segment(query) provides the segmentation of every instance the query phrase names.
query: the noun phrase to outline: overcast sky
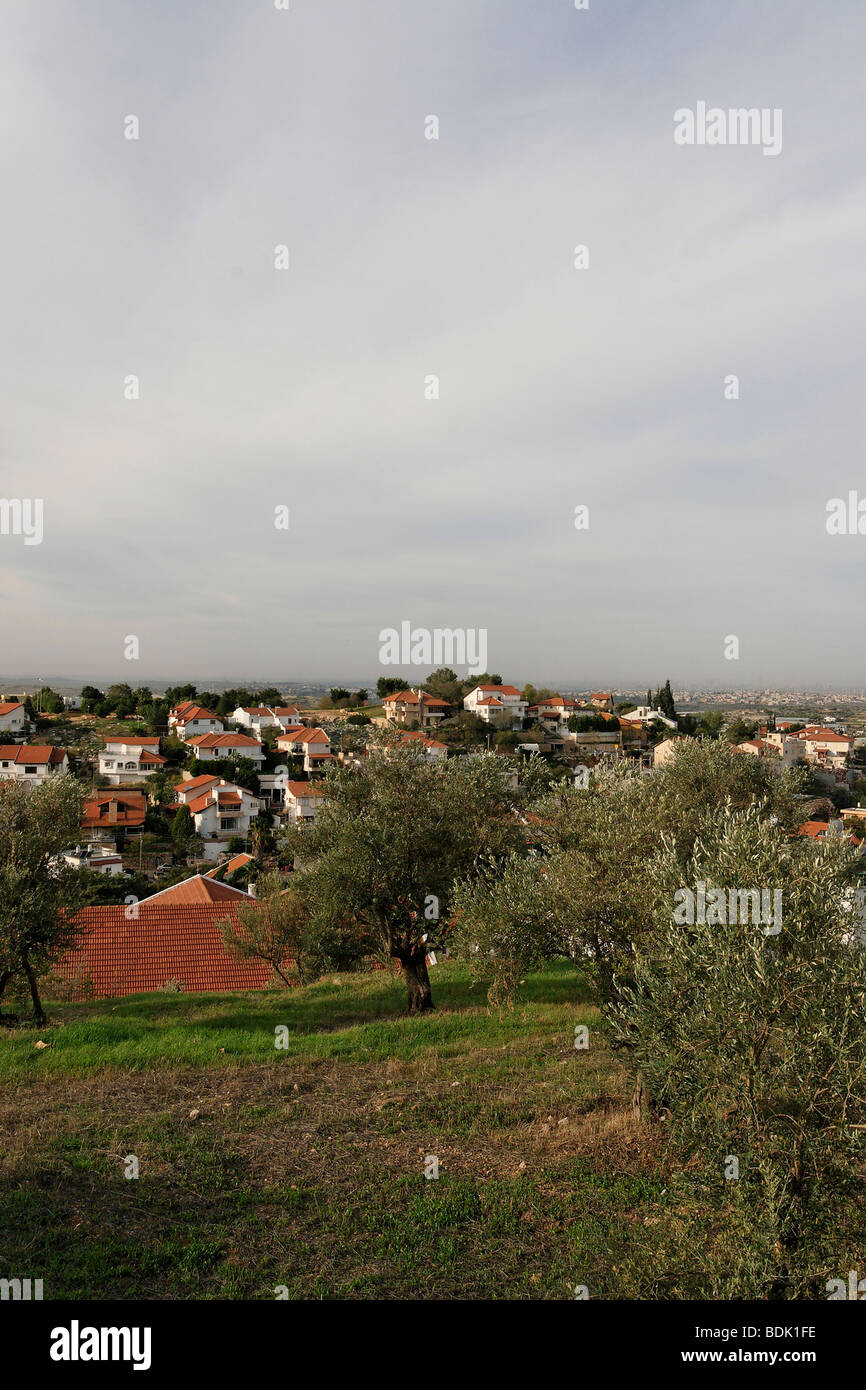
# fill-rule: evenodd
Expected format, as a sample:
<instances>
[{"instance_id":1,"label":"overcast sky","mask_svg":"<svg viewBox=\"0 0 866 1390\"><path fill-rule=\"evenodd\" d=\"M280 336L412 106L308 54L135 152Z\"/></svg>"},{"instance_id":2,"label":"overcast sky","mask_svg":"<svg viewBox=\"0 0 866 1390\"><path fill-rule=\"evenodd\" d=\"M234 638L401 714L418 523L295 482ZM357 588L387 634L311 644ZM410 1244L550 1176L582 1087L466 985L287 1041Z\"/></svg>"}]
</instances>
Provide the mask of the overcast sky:
<instances>
[{"instance_id":1,"label":"overcast sky","mask_svg":"<svg viewBox=\"0 0 866 1390\"><path fill-rule=\"evenodd\" d=\"M5 0L0 23L0 69L6 114L3 142L0 495L44 499L43 544L0 534L0 671L108 672L135 685L149 675L367 679L379 673L379 630L392 627L486 628L490 667L513 681L577 686L651 681L720 687L866 685L861 635L866 537L826 534L827 500L866 488L863 441L866 131L861 85L866 13L862 0L667 0L593 0L587 12L567 0L291 0L288 13L258 0ZM782 151L674 144L674 111L697 105L782 109ZM127 635L139 637L140 661L123 660ZM274 247L289 246L289 270L274 269ZM574 269L575 245L589 246L589 269ZM123 398L128 375L140 377L140 400ZM440 399L424 399L427 375L440 377ZM726 636L739 637L740 660L724 659ZM274 528L277 506L290 507L289 531ZM726 375L739 376L739 400L725 399ZM589 507L589 530L574 529L577 505ZM123 138L127 115L139 119L140 139ZM439 140L425 139L427 116L439 117Z\"/></svg>"}]
</instances>

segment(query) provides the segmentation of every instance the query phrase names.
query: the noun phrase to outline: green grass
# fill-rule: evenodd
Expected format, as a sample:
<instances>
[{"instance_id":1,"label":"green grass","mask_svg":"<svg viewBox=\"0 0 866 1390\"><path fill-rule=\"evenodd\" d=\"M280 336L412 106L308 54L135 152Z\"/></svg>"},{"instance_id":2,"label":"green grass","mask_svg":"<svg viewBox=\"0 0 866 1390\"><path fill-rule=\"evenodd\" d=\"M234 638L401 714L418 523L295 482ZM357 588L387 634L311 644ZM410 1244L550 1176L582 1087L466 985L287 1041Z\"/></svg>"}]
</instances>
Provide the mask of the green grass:
<instances>
[{"instance_id":1,"label":"green grass","mask_svg":"<svg viewBox=\"0 0 866 1390\"><path fill-rule=\"evenodd\" d=\"M661 1276L666 1297L695 1293L677 1264L682 1223L700 1222L690 1246L712 1238L713 1195L664 1164L655 1135L642 1129L628 1108L629 1080L605 1046L586 982L567 964L528 978L514 1010L492 1011L464 968L448 962L432 972L437 1010L416 1019L405 1015L402 983L384 973L335 977L303 989L217 996L154 995L51 1007L48 1028L4 1031L0 1041L0 1272L43 1278L46 1298L275 1298L284 1289L290 1298L570 1298L581 1283L596 1297L646 1297ZM589 1050L574 1049L574 1028L581 1022L590 1028ZM439 1179L424 1178L426 1156L439 1158ZM278 1024L289 1029L286 1051L273 1046ZM132 1154L140 1165L138 1178L125 1177Z\"/></svg>"},{"instance_id":2,"label":"green grass","mask_svg":"<svg viewBox=\"0 0 866 1390\"><path fill-rule=\"evenodd\" d=\"M220 995L148 994L85 1003L46 1003L51 1022L45 1029L0 1031L0 1079L52 1072L74 1075L108 1067L135 1071L163 1066L234 1066L246 1062L287 1061L292 1058L337 1058L370 1062L398 1057L408 1060L427 1052L456 1057L470 1047L496 1047L526 1037L528 1027L539 1039L562 1033L565 1010L573 1024L590 1022L595 1013L586 985L567 968L527 980L518 1008L498 1014L488 1011L483 987L473 984L466 970L450 964L433 971L437 1010L414 1018L404 1017L405 991L403 983L385 972L335 976L308 987ZM277 1027L288 1029L287 1048L275 1048ZM37 1049L37 1040L50 1044Z\"/></svg>"}]
</instances>

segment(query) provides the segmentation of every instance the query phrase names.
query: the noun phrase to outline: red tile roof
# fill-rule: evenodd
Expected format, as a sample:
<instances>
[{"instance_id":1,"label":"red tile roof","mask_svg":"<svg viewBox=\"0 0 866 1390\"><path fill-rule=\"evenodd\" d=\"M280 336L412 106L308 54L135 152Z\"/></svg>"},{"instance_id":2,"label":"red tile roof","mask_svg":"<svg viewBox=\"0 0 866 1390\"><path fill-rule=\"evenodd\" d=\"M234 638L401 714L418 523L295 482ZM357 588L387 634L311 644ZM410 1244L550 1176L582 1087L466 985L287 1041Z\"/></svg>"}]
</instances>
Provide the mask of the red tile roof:
<instances>
[{"instance_id":1,"label":"red tile roof","mask_svg":"<svg viewBox=\"0 0 866 1390\"><path fill-rule=\"evenodd\" d=\"M182 781L174 786L175 792L185 794L191 791L198 791L205 786L215 783L219 783L220 779L215 775L200 774L202 775Z\"/></svg>"},{"instance_id":2,"label":"red tile roof","mask_svg":"<svg viewBox=\"0 0 866 1390\"><path fill-rule=\"evenodd\" d=\"M188 701L182 703L171 710L170 714L178 717L184 714L190 710L198 707L196 701Z\"/></svg>"},{"instance_id":3,"label":"red tile roof","mask_svg":"<svg viewBox=\"0 0 866 1390\"><path fill-rule=\"evenodd\" d=\"M485 691L495 691L505 695L522 697L522 692L518 689L510 685L483 684L475 688Z\"/></svg>"},{"instance_id":4,"label":"red tile roof","mask_svg":"<svg viewBox=\"0 0 866 1390\"><path fill-rule=\"evenodd\" d=\"M237 902L238 898L246 898L247 894L240 890L200 875L196 875L162 890L143 901L149 903L159 902L163 904L182 905L191 905L221 901L230 901Z\"/></svg>"},{"instance_id":5,"label":"red tile roof","mask_svg":"<svg viewBox=\"0 0 866 1390\"><path fill-rule=\"evenodd\" d=\"M426 749L439 748L447 748L446 744L432 738L420 731L412 731L401 734L401 740L405 742L421 743Z\"/></svg>"},{"instance_id":6,"label":"red tile roof","mask_svg":"<svg viewBox=\"0 0 866 1390\"><path fill-rule=\"evenodd\" d=\"M448 707L446 702L423 691L419 693L412 690L405 690L391 693L383 699L382 703L403 703L411 705L420 703L432 706Z\"/></svg>"},{"instance_id":7,"label":"red tile roof","mask_svg":"<svg viewBox=\"0 0 866 1390\"><path fill-rule=\"evenodd\" d=\"M0 717L11 713L15 710L23 708L23 702L2 702L0 705Z\"/></svg>"},{"instance_id":8,"label":"red tile roof","mask_svg":"<svg viewBox=\"0 0 866 1390\"><path fill-rule=\"evenodd\" d=\"M146 813L146 802L143 792L124 792L113 793L103 792L84 801L81 824L83 828L94 828L103 826L136 827L144 824ZM112 804L115 808L115 818L110 820Z\"/></svg>"},{"instance_id":9,"label":"red tile roof","mask_svg":"<svg viewBox=\"0 0 866 1390\"><path fill-rule=\"evenodd\" d=\"M286 784L288 790L294 797L315 796L320 796L324 795L324 788L319 784L314 782L298 781L288 781Z\"/></svg>"},{"instance_id":10,"label":"red tile roof","mask_svg":"<svg viewBox=\"0 0 866 1390\"><path fill-rule=\"evenodd\" d=\"M304 726L300 726L286 731L277 739L277 746L282 747L287 744L294 743L306 744L331 743L328 735L320 728L309 729Z\"/></svg>"},{"instance_id":11,"label":"red tile roof","mask_svg":"<svg viewBox=\"0 0 866 1390\"><path fill-rule=\"evenodd\" d=\"M11 744L0 746L0 761L9 761L24 764L42 764L57 765L62 763L67 754L67 749L52 746Z\"/></svg>"},{"instance_id":12,"label":"red tile roof","mask_svg":"<svg viewBox=\"0 0 866 1390\"><path fill-rule=\"evenodd\" d=\"M218 865L214 868L208 871L204 876L206 878L213 878L221 869L225 869L226 874L232 874L252 861L253 856L247 853L240 853L232 858L222 865Z\"/></svg>"},{"instance_id":13,"label":"red tile roof","mask_svg":"<svg viewBox=\"0 0 866 1390\"><path fill-rule=\"evenodd\" d=\"M798 834L803 836L807 836L816 838L825 834L828 829L828 822L824 821L813 820L805 822L799 827Z\"/></svg>"},{"instance_id":14,"label":"red tile roof","mask_svg":"<svg viewBox=\"0 0 866 1390\"><path fill-rule=\"evenodd\" d=\"M262 989L274 982L271 967L261 960L237 960L224 945L218 923L228 917L238 923L236 904L245 897L211 879L209 886L226 890L227 901L188 904L165 900L162 895L140 902L136 920L128 919L124 905L86 907L79 916L86 930L77 947L62 959L56 973L69 982L80 982L79 994L85 998L92 991L96 997L117 996L161 990L168 981L176 980L186 992L215 992Z\"/></svg>"},{"instance_id":15,"label":"red tile roof","mask_svg":"<svg viewBox=\"0 0 866 1390\"><path fill-rule=\"evenodd\" d=\"M218 720L219 716L209 710L197 705L193 705L183 710L183 712L177 714L176 720L177 724L182 725L199 720Z\"/></svg>"}]
</instances>

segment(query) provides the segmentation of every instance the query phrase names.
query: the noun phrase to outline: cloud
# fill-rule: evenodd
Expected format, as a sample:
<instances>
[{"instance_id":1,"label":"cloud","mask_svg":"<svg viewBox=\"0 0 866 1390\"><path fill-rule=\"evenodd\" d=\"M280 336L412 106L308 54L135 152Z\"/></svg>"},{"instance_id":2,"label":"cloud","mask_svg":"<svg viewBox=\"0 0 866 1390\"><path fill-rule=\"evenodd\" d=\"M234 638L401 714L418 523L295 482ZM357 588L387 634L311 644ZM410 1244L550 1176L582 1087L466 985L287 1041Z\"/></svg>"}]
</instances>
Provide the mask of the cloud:
<instances>
[{"instance_id":1,"label":"cloud","mask_svg":"<svg viewBox=\"0 0 866 1390\"><path fill-rule=\"evenodd\" d=\"M0 582L15 599L0 610L3 665L122 671L122 636L138 631L149 671L254 675L260 670L368 678L376 669L380 626L488 626L491 663L517 680L674 679L715 684L856 682L857 539L825 537L824 501L859 484L863 293L860 264L866 215L858 54L866 19L856 4L787 6L783 34L771 0L734 4L710 16L679 0L657 15L628 3L577 12L564 3L294 0L289 13L230 4L33 6L11 5L0 72L17 117L1 167L9 210L0 237L9 283L3 319L3 494L45 498L46 542L25 556L16 537L0 537ZM784 108L784 146L776 160L753 148L676 148L672 112L695 102ZM741 635L741 662L723 661L723 637ZM273 530L275 505L291 506L290 531ZM574 505L590 506L590 531L573 530ZM123 140L123 117L138 114L141 140ZM740 376L740 400L723 399L726 374ZM140 400L122 398L127 374L139 375ZM424 118L439 115L440 140L424 140ZM589 270L573 269L576 244L590 247ZM277 244L290 247L290 270L273 269ZM439 375L440 399L424 399L427 375Z\"/></svg>"}]
</instances>

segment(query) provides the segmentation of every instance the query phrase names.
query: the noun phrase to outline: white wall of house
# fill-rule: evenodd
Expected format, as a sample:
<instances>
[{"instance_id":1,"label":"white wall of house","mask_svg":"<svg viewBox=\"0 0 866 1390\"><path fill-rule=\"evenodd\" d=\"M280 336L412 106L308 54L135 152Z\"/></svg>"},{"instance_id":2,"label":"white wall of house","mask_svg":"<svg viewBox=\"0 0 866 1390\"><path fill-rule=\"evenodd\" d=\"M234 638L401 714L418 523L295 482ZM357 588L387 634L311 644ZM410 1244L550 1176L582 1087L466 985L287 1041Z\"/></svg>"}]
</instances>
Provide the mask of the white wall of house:
<instances>
[{"instance_id":1,"label":"white wall of house","mask_svg":"<svg viewBox=\"0 0 866 1390\"><path fill-rule=\"evenodd\" d=\"M252 746L220 746L215 748L207 747L197 747L192 750L196 758L202 761L213 761L238 756L249 759L257 764L264 760L264 754L260 744L256 744Z\"/></svg>"},{"instance_id":2,"label":"white wall of house","mask_svg":"<svg viewBox=\"0 0 866 1390\"><path fill-rule=\"evenodd\" d=\"M20 735L26 734L30 725L22 703L6 713L0 713L0 743L3 742L2 734Z\"/></svg>"},{"instance_id":3,"label":"white wall of house","mask_svg":"<svg viewBox=\"0 0 866 1390\"><path fill-rule=\"evenodd\" d=\"M217 848L224 849L224 842L236 835L246 835L252 821L260 809L259 799L245 789L224 783L210 794L209 804L200 811L193 814L196 831L206 843L210 841L222 842ZM219 806L214 797L218 798L220 793L239 793L241 797L241 807L233 805Z\"/></svg>"},{"instance_id":4,"label":"white wall of house","mask_svg":"<svg viewBox=\"0 0 866 1390\"><path fill-rule=\"evenodd\" d=\"M279 721L268 708L264 707L260 710L251 711L242 707L238 707L231 716L231 720L236 724L257 731L271 727L280 728Z\"/></svg>"},{"instance_id":5,"label":"white wall of house","mask_svg":"<svg viewBox=\"0 0 866 1390\"><path fill-rule=\"evenodd\" d=\"M186 740L192 737L203 734L224 732L224 723L218 718L214 717L210 719L197 718L184 724L178 724L175 730L181 740Z\"/></svg>"},{"instance_id":6,"label":"white wall of house","mask_svg":"<svg viewBox=\"0 0 866 1390\"><path fill-rule=\"evenodd\" d=\"M27 763L26 758L20 761L14 761L9 758L0 758L0 780L11 780L34 784L40 783L53 774L67 772L69 768L68 758L64 750L63 758L61 762L53 764L43 762Z\"/></svg>"},{"instance_id":7,"label":"white wall of house","mask_svg":"<svg viewBox=\"0 0 866 1390\"><path fill-rule=\"evenodd\" d=\"M127 744L120 740L107 740L105 749L100 752L98 761L99 773L107 778L109 785L121 786L137 782L147 778L163 764L142 763L142 754L146 751L153 754L158 753L158 741L146 749L138 745Z\"/></svg>"}]
</instances>

